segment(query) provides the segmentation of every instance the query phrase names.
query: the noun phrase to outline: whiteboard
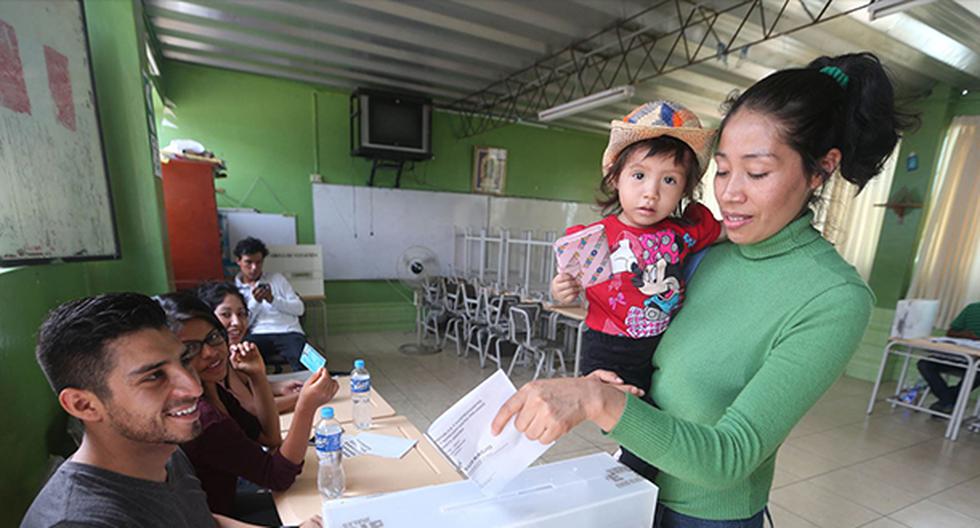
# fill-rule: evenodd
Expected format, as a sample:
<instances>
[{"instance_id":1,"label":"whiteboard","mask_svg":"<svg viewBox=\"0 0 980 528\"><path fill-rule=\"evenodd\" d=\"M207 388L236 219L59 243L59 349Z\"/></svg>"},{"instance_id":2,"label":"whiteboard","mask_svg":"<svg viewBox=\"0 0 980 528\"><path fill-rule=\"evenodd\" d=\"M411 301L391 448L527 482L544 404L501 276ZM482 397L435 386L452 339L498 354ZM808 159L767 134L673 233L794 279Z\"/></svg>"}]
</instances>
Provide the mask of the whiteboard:
<instances>
[{"instance_id":1,"label":"whiteboard","mask_svg":"<svg viewBox=\"0 0 980 528\"><path fill-rule=\"evenodd\" d=\"M243 239L249 237L257 238L267 245L296 245L296 221L295 216L272 213L264 213L220 208L218 214L226 218L228 233L228 245L231 250Z\"/></svg>"},{"instance_id":2,"label":"whiteboard","mask_svg":"<svg viewBox=\"0 0 980 528\"><path fill-rule=\"evenodd\" d=\"M517 236L530 229L540 236L550 230L562 235L567 226L594 222L600 217L591 204L548 200L503 197L458 193L363 187L327 184L313 184L314 225L316 242L323 248L323 276L327 280L372 279L393 279L399 277L396 265L404 251L410 246L424 246L434 251L440 262L441 274L451 273L450 266L462 261L462 246L456 247L457 235L468 228L475 232L484 229L495 232L504 228Z\"/></svg>"},{"instance_id":3,"label":"whiteboard","mask_svg":"<svg viewBox=\"0 0 980 528\"><path fill-rule=\"evenodd\" d=\"M316 242L321 245L323 257L323 276L327 280L374 279L399 278L397 264L405 251L412 246L424 246L436 253L443 273L447 273L454 258L454 227L479 229L485 226L487 221L489 197L469 194L323 184L313 184L314 224Z\"/></svg>"},{"instance_id":4,"label":"whiteboard","mask_svg":"<svg viewBox=\"0 0 980 528\"><path fill-rule=\"evenodd\" d=\"M39 0L30 2L5 2L0 15L0 110L0 266L48 262L52 259L79 260L119 257L119 251L102 142L81 3L55 0Z\"/></svg>"},{"instance_id":5,"label":"whiteboard","mask_svg":"<svg viewBox=\"0 0 980 528\"><path fill-rule=\"evenodd\" d=\"M518 235L527 229L541 234L551 231L561 236L567 226L596 222L601 218L594 204L535 199L503 197L493 197L490 204L489 226L495 230L510 230L512 234Z\"/></svg>"}]
</instances>

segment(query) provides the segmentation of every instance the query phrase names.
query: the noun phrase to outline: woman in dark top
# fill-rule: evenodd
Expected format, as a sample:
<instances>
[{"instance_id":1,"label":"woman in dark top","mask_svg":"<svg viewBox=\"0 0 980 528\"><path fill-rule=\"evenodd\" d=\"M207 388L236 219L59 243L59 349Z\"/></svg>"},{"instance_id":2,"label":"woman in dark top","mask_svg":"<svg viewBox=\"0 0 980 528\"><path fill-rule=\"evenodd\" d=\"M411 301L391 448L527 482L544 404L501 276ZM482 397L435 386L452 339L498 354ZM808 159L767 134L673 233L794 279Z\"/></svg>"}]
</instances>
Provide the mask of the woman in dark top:
<instances>
[{"instance_id":1,"label":"woman in dark top","mask_svg":"<svg viewBox=\"0 0 980 528\"><path fill-rule=\"evenodd\" d=\"M247 303L234 283L213 281L202 284L197 290L197 296L210 308L226 330L231 353L255 357L257 361L263 361L256 345L243 339L247 334L249 321ZM222 383L224 387L237 397L241 405L252 414L257 414L256 393L249 375L239 370L229 369L228 375ZM290 380L270 383L278 413L293 412L303 381ZM265 372L263 363L261 371Z\"/></svg>"},{"instance_id":2,"label":"woman in dark top","mask_svg":"<svg viewBox=\"0 0 980 528\"><path fill-rule=\"evenodd\" d=\"M227 376L230 361L234 369L255 374L256 362L249 356L230 356L225 329L206 305L193 295L180 293L158 296L158 301L167 313L168 323L187 348L191 366L199 375L204 391L199 407L201 416L202 434L181 446L193 464L205 492L212 512L233 516L237 478L242 477L260 486L279 491L287 489L301 470L315 412L322 405L330 400L337 391L338 384L323 370L314 373L301 389L291 427L278 450L266 452L258 441L262 438L271 439L279 437L278 425L263 429L262 423L269 423L245 411L236 398L220 384ZM277 416L268 381L261 382L259 376L250 376L254 388L265 400L259 405L262 416L272 413Z\"/></svg>"}]
</instances>

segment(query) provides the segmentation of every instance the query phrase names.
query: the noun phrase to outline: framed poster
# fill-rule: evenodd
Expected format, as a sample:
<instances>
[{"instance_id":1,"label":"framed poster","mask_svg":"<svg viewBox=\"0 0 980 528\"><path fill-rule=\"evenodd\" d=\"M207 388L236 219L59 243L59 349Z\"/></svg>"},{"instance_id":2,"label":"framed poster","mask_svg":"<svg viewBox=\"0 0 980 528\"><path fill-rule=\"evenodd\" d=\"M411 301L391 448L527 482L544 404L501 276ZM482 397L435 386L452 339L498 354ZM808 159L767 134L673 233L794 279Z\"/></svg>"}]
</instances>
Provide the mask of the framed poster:
<instances>
[{"instance_id":1,"label":"framed poster","mask_svg":"<svg viewBox=\"0 0 980 528\"><path fill-rule=\"evenodd\" d=\"M473 192L500 195L504 192L506 176L507 149L478 146L474 148L473 185Z\"/></svg>"},{"instance_id":2,"label":"framed poster","mask_svg":"<svg viewBox=\"0 0 980 528\"><path fill-rule=\"evenodd\" d=\"M119 247L100 123L82 1L35 0L30 2L4 2L0 15L0 190L0 266L46 263L56 259L74 261L119 258Z\"/></svg>"}]
</instances>

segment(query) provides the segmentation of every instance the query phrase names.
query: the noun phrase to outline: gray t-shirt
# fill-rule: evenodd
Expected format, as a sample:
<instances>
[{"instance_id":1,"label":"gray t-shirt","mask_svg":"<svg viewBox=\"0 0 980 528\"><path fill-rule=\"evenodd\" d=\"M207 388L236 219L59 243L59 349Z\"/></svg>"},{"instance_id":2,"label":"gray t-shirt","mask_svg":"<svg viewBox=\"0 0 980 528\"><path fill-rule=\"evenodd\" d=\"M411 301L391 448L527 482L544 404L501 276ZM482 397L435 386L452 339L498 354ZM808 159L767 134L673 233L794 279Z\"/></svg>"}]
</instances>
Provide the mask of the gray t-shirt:
<instances>
[{"instance_id":1,"label":"gray t-shirt","mask_svg":"<svg viewBox=\"0 0 980 528\"><path fill-rule=\"evenodd\" d=\"M52 476L33 502L21 524L21 528L75 527L194 528L216 526L209 510L205 495L189 461L181 450L177 449L168 461L166 482L156 482L131 477L89 465L66 461Z\"/></svg>"}]
</instances>

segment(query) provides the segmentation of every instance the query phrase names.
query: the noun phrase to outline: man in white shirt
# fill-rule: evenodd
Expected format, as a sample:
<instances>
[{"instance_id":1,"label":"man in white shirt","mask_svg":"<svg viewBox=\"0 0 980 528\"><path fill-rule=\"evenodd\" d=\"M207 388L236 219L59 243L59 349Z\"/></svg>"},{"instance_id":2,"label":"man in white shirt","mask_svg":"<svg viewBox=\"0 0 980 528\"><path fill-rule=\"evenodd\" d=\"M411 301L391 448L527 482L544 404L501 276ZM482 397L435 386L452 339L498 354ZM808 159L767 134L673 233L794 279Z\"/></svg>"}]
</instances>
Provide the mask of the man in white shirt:
<instances>
[{"instance_id":1,"label":"man in white shirt","mask_svg":"<svg viewBox=\"0 0 980 528\"><path fill-rule=\"evenodd\" d=\"M298 319L304 312L303 302L283 275L278 273L263 273L263 262L268 253L266 246L261 240L248 236L236 245L234 252L240 271L235 278L236 285L246 300L249 313L249 332L245 339L256 344L265 358L279 355L286 359L294 370L305 370L298 360L306 343L306 338Z\"/></svg>"}]
</instances>

